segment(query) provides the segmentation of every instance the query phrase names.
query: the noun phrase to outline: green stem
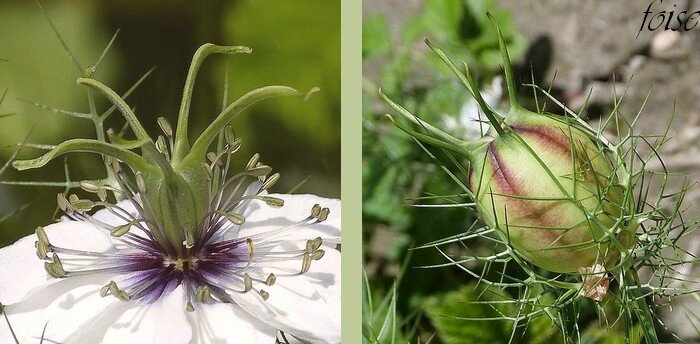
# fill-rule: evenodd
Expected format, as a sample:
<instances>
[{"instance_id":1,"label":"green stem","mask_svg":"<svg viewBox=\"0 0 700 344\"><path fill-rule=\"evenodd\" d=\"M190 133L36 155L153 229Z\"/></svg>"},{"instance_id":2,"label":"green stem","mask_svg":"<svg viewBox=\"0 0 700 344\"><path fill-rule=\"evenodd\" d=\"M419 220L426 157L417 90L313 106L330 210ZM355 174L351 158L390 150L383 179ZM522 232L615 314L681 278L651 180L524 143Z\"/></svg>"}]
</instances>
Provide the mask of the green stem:
<instances>
[{"instance_id":1,"label":"green stem","mask_svg":"<svg viewBox=\"0 0 700 344\"><path fill-rule=\"evenodd\" d=\"M627 268L627 273L633 277L635 285L634 288L628 288L627 290L630 294L630 295L634 300L632 304L635 313L640 323L642 332L644 336L646 344L658 344L659 342L654 325L653 317L651 313L650 308L641 289L641 284L637 272L631 267Z\"/></svg>"},{"instance_id":2,"label":"green stem","mask_svg":"<svg viewBox=\"0 0 700 344\"><path fill-rule=\"evenodd\" d=\"M253 51L249 48L244 46L220 46L208 43L199 47L193 56L184 87L181 106L179 111L177 127L175 135L175 145L172 160L173 165L175 165L186 156L189 150L188 131L188 120L191 103L191 99L197 73L202 63L207 56L217 53L233 54L240 53L250 53Z\"/></svg>"}]
</instances>

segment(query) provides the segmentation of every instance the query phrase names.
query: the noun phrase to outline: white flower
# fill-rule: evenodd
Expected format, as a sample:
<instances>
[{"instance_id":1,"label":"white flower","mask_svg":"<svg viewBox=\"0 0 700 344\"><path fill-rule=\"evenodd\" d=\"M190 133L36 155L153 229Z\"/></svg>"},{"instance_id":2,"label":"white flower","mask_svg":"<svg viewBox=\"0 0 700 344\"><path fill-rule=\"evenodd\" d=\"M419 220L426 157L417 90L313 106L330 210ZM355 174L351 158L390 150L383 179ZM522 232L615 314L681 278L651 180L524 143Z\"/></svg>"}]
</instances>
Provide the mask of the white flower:
<instances>
[{"instance_id":1,"label":"white flower","mask_svg":"<svg viewBox=\"0 0 700 344\"><path fill-rule=\"evenodd\" d=\"M251 53L248 47L204 44L195 52L184 90L176 130L163 118L157 119L163 134L153 140L123 98L93 77L89 70L76 81L103 94L122 113L136 140L108 131L109 140L73 139L64 141L36 159L12 161L12 166L19 170L39 168L62 154L84 152L101 154L108 174L101 180L79 182L82 189L97 196L98 200L81 199L76 195L58 195L57 204L66 215L64 221L36 229L36 233L0 250L0 302L12 327L0 325L0 342L34 343L43 338L52 343L274 343L278 329L288 338L314 343L336 343L340 341L340 253L336 248L340 242L340 201L308 195L272 195L267 192L281 177L254 154L241 172L232 170L232 160L242 143L229 124L241 111L262 100L282 96L308 97L316 88L304 94L285 86L267 86L252 90L227 105L190 145L188 138L188 121L191 96L197 71L206 56L217 53ZM118 203L108 202L110 194ZM216 150L209 151L217 139ZM104 208L91 215L93 209Z\"/></svg>"},{"instance_id":2,"label":"white flower","mask_svg":"<svg viewBox=\"0 0 700 344\"><path fill-rule=\"evenodd\" d=\"M47 342L82 343L273 343L278 329L301 340L316 343L340 342L340 252L336 249L340 236L340 201L310 195L257 195L260 197L239 203L237 210L245 221L240 227L221 216L213 216L206 228L215 229L208 241L200 239L190 252L197 252L185 259L172 259L156 241L151 240L148 226L135 223L128 232L120 236L109 235L111 231L139 216L141 202L138 196L98 211L92 216L73 208L76 200L68 200L67 215L72 217L39 229L36 236L27 236L0 251L0 299L17 338L22 343L36 343L43 336ZM0 324L0 343L14 343L13 335L4 322ZM261 196L284 201L282 207L269 206ZM328 208L312 207L316 203Z\"/></svg>"}]
</instances>

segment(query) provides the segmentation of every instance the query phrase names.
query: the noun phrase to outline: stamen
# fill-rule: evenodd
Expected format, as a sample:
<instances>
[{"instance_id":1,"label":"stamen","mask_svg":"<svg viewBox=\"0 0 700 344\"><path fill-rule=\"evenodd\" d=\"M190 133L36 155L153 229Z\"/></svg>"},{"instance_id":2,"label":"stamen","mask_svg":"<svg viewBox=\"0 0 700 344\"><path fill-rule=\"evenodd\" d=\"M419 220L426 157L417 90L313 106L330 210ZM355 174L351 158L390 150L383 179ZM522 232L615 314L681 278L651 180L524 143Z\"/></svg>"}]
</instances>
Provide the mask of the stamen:
<instances>
[{"instance_id":1,"label":"stamen","mask_svg":"<svg viewBox=\"0 0 700 344\"><path fill-rule=\"evenodd\" d=\"M49 244L49 239L46 233L44 228L42 226L38 226L35 230L35 234L37 235L38 240L48 246Z\"/></svg>"},{"instance_id":2,"label":"stamen","mask_svg":"<svg viewBox=\"0 0 700 344\"><path fill-rule=\"evenodd\" d=\"M225 216L227 220L231 222L236 225L241 225L245 222L245 218L242 216L238 214L232 213L218 213L221 215Z\"/></svg>"},{"instance_id":3,"label":"stamen","mask_svg":"<svg viewBox=\"0 0 700 344\"><path fill-rule=\"evenodd\" d=\"M53 254L52 258L52 262L45 262L44 266L49 275L55 278L61 278L65 276L66 272L57 254Z\"/></svg>"},{"instance_id":4,"label":"stamen","mask_svg":"<svg viewBox=\"0 0 700 344\"><path fill-rule=\"evenodd\" d=\"M69 213L67 212L72 212L72 208L70 204L63 193L58 193L57 196L57 204L60 209L64 212Z\"/></svg>"},{"instance_id":5,"label":"stamen","mask_svg":"<svg viewBox=\"0 0 700 344\"><path fill-rule=\"evenodd\" d=\"M316 218L319 216L321 210L321 206L319 204L315 204L312 208L311 213L311 217Z\"/></svg>"},{"instance_id":6,"label":"stamen","mask_svg":"<svg viewBox=\"0 0 700 344\"><path fill-rule=\"evenodd\" d=\"M276 184L280 177L280 174L278 173L274 173L265 180L260 189L267 190Z\"/></svg>"},{"instance_id":7,"label":"stamen","mask_svg":"<svg viewBox=\"0 0 700 344\"><path fill-rule=\"evenodd\" d=\"M82 189L88 192L93 193L97 193L101 188L99 185L91 181L81 181L79 184L81 188Z\"/></svg>"},{"instance_id":8,"label":"stamen","mask_svg":"<svg viewBox=\"0 0 700 344\"><path fill-rule=\"evenodd\" d=\"M201 303L209 303L209 301L211 297L211 291L209 287L205 285L197 288L196 293L196 300Z\"/></svg>"},{"instance_id":9,"label":"stamen","mask_svg":"<svg viewBox=\"0 0 700 344\"><path fill-rule=\"evenodd\" d=\"M224 136L225 140L230 147L234 147L238 142L240 144L241 140L236 138L235 135L233 128L229 125L225 127L224 132Z\"/></svg>"},{"instance_id":10,"label":"stamen","mask_svg":"<svg viewBox=\"0 0 700 344\"><path fill-rule=\"evenodd\" d=\"M115 237L120 237L127 233L130 229L132 225L132 223L127 223L127 224L115 227L111 232L110 230L110 234Z\"/></svg>"},{"instance_id":11,"label":"stamen","mask_svg":"<svg viewBox=\"0 0 700 344\"><path fill-rule=\"evenodd\" d=\"M207 159L211 162L210 163L217 165L215 166L223 166L223 164L220 159L221 155L217 155L216 153L212 152L208 152L206 155Z\"/></svg>"},{"instance_id":12,"label":"stamen","mask_svg":"<svg viewBox=\"0 0 700 344\"><path fill-rule=\"evenodd\" d=\"M140 172L137 172L135 176L137 187L138 189L141 194L145 194L146 192L146 187L145 182Z\"/></svg>"},{"instance_id":13,"label":"stamen","mask_svg":"<svg viewBox=\"0 0 700 344\"><path fill-rule=\"evenodd\" d=\"M183 242L185 246L187 249L191 249L195 244L195 240L191 232L187 231L185 234L185 241Z\"/></svg>"},{"instance_id":14,"label":"stamen","mask_svg":"<svg viewBox=\"0 0 700 344\"><path fill-rule=\"evenodd\" d=\"M276 276L272 273L270 273L267 278L265 282L265 284L269 286L273 286L276 281Z\"/></svg>"},{"instance_id":15,"label":"stamen","mask_svg":"<svg viewBox=\"0 0 700 344\"><path fill-rule=\"evenodd\" d=\"M109 295L116 295L118 292L118 288L115 282L114 281L110 281L109 283L100 289L100 295L101 297L105 297Z\"/></svg>"},{"instance_id":16,"label":"stamen","mask_svg":"<svg viewBox=\"0 0 700 344\"><path fill-rule=\"evenodd\" d=\"M207 175L209 180L211 180L213 177L213 172L209 165L202 161L201 166L203 170L206 174Z\"/></svg>"},{"instance_id":17,"label":"stamen","mask_svg":"<svg viewBox=\"0 0 700 344\"><path fill-rule=\"evenodd\" d=\"M164 136L160 135L159 135L155 143L156 149L163 155L168 159L169 159L169 149Z\"/></svg>"},{"instance_id":18,"label":"stamen","mask_svg":"<svg viewBox=\"0 0 700 344\"><path fill-rule=\"evenodd\" d=\"M171 126L167 119L163 117L158 117L157 122L159 126L165 135L169 137L173 136L173 131Z\"/></svg>"},{"instance_id":19,"label":"stamen","mask_svg":"<svg viewBox=\"0 0 700 344\"><path fill-rule=\"evenodd\" d=\"M40 240L35 242L36 252L38 257L43 260L47 258L47 252L51 252L49 246L44 242Z\"/></svg>"},{"instance_id":20,"label":"stamen","mask_svg":"<svg viewBox=\"0 0 700 344\"><path fill-rule=\"evenodd\" d=\"M272 172L272 168L266 165L259 165L257 166L247 170L250 175L256 177L262 177L267 175Z\"/></svg>"},{"instance_id":21,"label":"stamen","mask_svg":"<svg viewBox=\"0 0 700 344\"><path fill-rule=\"evenodd\" d=\"M250 276L246 273L243 276L244 284L244 288L243 292L246 293L252 289L252 280Z\"/></svg>"},{"instance_id":22,"label":"stamen","mask_svg":"<svg viewBox=\"0 0 700 344\"><path fill-rule=\"evenodd\" d=\"M284 200L282 199L269 196L257 196L256 198L260 200L265 202L267 205L272 207L279 208L283 206L284 204Z\"/></svg>"},{"instance_id":23,"label":"stamen","mask_svg":"<svg viewBox=\"0 0 700 344\"><path fill-rule=\"evenodd\" d=\"M245 168L246 171L250 170L256 166L259 160L260 156L258 153L255 153L250 159Z\"/></svg>"}]
</instances>

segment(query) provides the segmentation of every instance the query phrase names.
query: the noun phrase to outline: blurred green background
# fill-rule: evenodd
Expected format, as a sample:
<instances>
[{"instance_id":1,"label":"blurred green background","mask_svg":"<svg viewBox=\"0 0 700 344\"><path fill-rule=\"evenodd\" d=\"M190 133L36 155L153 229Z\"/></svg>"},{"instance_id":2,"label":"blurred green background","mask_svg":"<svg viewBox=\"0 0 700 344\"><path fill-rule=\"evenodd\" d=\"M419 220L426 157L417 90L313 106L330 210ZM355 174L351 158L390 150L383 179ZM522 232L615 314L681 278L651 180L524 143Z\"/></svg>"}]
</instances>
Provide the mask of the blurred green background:
<instances>
[{"instance_id":1,"label":"blurred green background","mask_svg":"<svg viewBox=\"0 0 700 344\"><path fill-rule=\"evenodd\" d=\"M301 184L295 191L338 198L340 189L340 1L169 1L104 1L44 2L43 6L82 67L94 64L116 30L120 32L95 77L122 94L153 66L157 68L127 100L152 137L160 133L156 121L159 116L167 117L174 128L187 70L194 52L201 44L208 42L226 45L245 45L253 48L253 55L215 56L208 57L200 71L194 91L190 121L190 139L194 138L221 110L224 80L229 80L229 102L253 88L274 84L287 85L304 92L317 85L322 90L306 102L295 99L272 99L255 106L232 121L237 135L243 139L243 149L237 153L239 166L244 165L252 153L259 152L263 161L282 174L282 178L272 191L286 192ZM0 109L0 125L0 161L4 163L27 133L32 130L28 143L55 144L69 138L94 137L94 126L90 120L69 117L39 108L26 101L31 101L70 111L89 112L86 87L74 83L79 74L35 2L27 1L1 1L0 6L0 95L7 90ZM64 189L52 187L0 186L0 248L32 232L36 226L49 223L54 215L56 194ZM89 154L71 154L66 157L70 180L101 178L104 172L99 157ZM19 173L9 168L0 176L2 180L64 181L64 159L59 158L43 168ZM105 125L119 130L125 121L115 113ZM24 148L18 158L38 157L42 150ZM106 110L110 104L97 95L98 112ZM230 73L224 74L227 61Z\"/></svg>"}]
</instances>

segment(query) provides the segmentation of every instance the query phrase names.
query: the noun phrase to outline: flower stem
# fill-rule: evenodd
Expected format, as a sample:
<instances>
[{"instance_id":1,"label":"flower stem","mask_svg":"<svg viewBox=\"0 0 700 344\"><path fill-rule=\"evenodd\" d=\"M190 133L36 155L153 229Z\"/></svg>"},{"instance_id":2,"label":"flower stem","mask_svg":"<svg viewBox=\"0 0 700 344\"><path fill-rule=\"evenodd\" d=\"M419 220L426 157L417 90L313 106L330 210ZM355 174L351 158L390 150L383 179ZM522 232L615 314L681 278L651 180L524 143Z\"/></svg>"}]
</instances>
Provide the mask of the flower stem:
<instances>
[{"instance_id":1,"label":"flower stem","mask_svg":"<svg viewBox=\"0 0 700 344\"><path fill-rule=\"evenodd\" d=\"M629 267L626 272L633 278L634 282L633 288L628 288L627 290L633 299L632 307L640 323L646 344L658 344L659 342L653 322L653 317L650 311L650 307L643 292L642 292L638 274L634 268Z\"/></svg>"}]
</instances>

